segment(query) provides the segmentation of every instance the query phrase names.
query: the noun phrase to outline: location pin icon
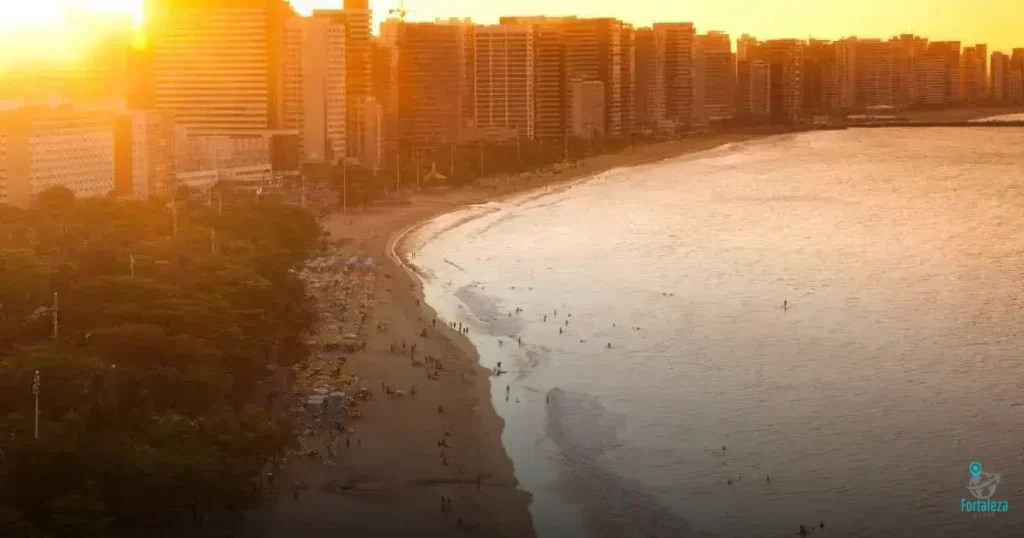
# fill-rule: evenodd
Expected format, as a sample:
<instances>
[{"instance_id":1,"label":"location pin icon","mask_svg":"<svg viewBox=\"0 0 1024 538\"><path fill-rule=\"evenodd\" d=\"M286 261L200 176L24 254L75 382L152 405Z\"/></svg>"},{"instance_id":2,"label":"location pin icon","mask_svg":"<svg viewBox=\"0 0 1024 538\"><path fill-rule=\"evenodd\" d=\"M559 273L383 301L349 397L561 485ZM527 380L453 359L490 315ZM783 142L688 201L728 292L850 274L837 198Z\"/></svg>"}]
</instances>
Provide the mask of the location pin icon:
<instances>
[{"instance_id":1,"label":"location pin icon","mask_svg":"<svg viewBox=\"0 0 1024 538\"><path fill-rule=\"evenodd\" d=\"M978 462L972 462L969 466L969 470L971 475L976 478L980 476L982 472L982 465Z\"/></svg>"}]
</instances>

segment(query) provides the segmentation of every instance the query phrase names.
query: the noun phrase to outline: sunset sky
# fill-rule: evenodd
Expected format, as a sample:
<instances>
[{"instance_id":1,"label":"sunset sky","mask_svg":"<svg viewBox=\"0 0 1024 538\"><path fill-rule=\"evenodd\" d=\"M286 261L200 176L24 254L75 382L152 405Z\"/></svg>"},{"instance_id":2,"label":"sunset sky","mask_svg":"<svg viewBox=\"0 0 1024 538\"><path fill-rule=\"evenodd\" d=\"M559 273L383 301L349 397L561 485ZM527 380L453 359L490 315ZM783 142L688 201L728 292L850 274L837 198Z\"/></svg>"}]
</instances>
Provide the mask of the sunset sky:
<instances>
[{"instance_id":1,"label":"sunset sky","mask_svg":"<svg viewBox=\"0 0 1024 538\"><path fill-rule=\"evenodd\" d=\"M692 21L700 31L723 30L736 37L745 32L762 39L788 37L836 38L851 35L886 38L902 32L912 32L936 40L959 40L965 44L988 43L990 50L1008 50L1014 47L1024 47L1024 33L1019 30L1024 21L1024 0L589 0L517 0L513 3L480 0L405 0L410 20L427 20L450 16L469 17L478 22L491 24L502 14L545 15L614 16L641 26L656 21ZM123 20L141 20L141 0L29 0L5 9L0 17L0 65L21 59L73 59L96 31L97 23L82 23L84 17L94 21L99 17L119 16ZM294 7L303 14L318 8L338 8L343 0L292 0ZM389 9L397 7L399 0L370 0L377 24L385 18Z\"/></svg>"}]
</instances>

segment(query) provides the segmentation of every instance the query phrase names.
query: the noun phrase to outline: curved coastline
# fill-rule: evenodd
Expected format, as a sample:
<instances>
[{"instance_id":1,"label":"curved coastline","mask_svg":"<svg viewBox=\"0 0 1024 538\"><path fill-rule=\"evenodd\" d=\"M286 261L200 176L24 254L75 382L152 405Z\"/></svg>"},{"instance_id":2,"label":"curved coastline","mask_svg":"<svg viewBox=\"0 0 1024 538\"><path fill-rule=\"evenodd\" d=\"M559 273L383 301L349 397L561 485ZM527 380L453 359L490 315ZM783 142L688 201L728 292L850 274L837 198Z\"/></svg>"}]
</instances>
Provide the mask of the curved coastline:
<instances>
[{"instance_id":1,"label":"curved coastline","mask_svg":"<svg viewBox=\"0 0 1024 538\"><path fill-rule=\"evenodd\" d=\"M697 158L707 152L733 148L744 142L765 138L765 136L730 135L705 139L687 140L669 144L657 151L599 165L566 170L568 177L556 177L549 181L510 192L472 197L426 213L419 219L407 224L390 236L384 249L390 262L400 269L413 283L415 296L423 303L433 316L437 316L438 305L427 304L425 290L430 273L417 265L412 259L415 251L448 231L504 209L564 192L582 183L596 180L616 170L646 165L673 158ZM480 362L480 351L466 335L451 331L449 336L481 372L488 373ZM474 208L484 209L453 221L425 238L419 238L418 244L411 244L416 234L440 219ZM489 403L487 414L498 427L499 434L504 430L506 422L497 412L495 396L491 393L491 381L488 376L483 384ZM502 446L503 460L507 460L516 487L532 500L533 495L524 489L514 469L514 463L506 448ZM531 528L536 532L536 524Z\"/></svg>"},{"instance_id":2,"label":"curved coastline","mask_svg":"<svg viewBox=\"0 0 1024 538\"><path fill-rule=\"evenodd\" d=\"M500 289L501 283L512 284L505 279L471 271L469 275L455 273L445 264L447 256L468 267L472 268L471 255L461 259L458 250L464 253L473 253L475 247L462 248L461 237L466 236L475 236L481 227L488 226L492 221L505 219L506 214L522 218L518 224L528 224L532 221L527 213L533 208L553 203L560 204L555 196L556 200L528 202L523 206L509 205L504 213L487 212L498 203L492 202L481 205L479 201L455 205L427 214L420 220L404 227L394 237L388 249L396 259L396 263L408 264L408 270L427 282L426 290L432 305L447 316L467 322L462 312L457 312L458 304L475 303L457 294L453 295L441 284L452 278L458 284L455 288L468 284L473 278L486 280L486 288ZM515 410L509 413L498 401L504 398L504 390L500 390L501 381L488 380L488 384L495 384L502 393L497 401L493 397L492 403L504 417L502 421L507 434L503 437L505 452L512 458L514 469L519 487L528 491L537 491L532 499L532 508L536 509L547 504L544 492L534 486L537 484L536 477L530 477L530 469L528 463L522 463L522 451L517 450L517 437L525 428L521 429L522 422L518 420ZM547 424L551 426L559 426L554 433L547 430L545 444L555 445L553 453L559 456L566 455L577 461L582 461L585 468L588 462L593 460L596 454L572 455L569 451L573 449L574 441L571 431L565 432L565 426L570 422L563 419L562 423ZM651 514L648 519L652 524L667 525L673 529L686 529L686 522L679 522L669 519L667 514L654 513L661 511L651 508L652 504L649 500L644 503L645 510L634 510L630 503L623 501L614 501L631 513ZM490 364L499 359L509 361L503 353L496 356L496 350L488 344L488 335L500 336L488 328L486 333L480 333L480 337L472 337L478 348L477 359ZM761 144L736 144L735 153L744 154L749 151L753 153L780 142L804 144L805 139L789 140L776 138ZM614 475L600 475L591 479L602 484L622 484L622 490L628 490L631 494L637 491L643 492L643 489L632 484L613 482L621 478ZM705 153L691 156L685 160L706 158L716 160L724 155L726 162L731 163L729 148L723 145L713 153ZM597 181L593 188L603 188L606 184L632 184L627 177L635 172L613 174L615 177ZM754 203L788 203L805 200L800 198L772 195L754 199ZM544 515L535 511L531 515L537 533L544 537L553 536L546 529ZM586 491L596 489L593 483L583 482L579 489L584 491L580 498L571 498L575 505L589 505L591 501L586 495ZM585 180L589 181L600 176L598 171L588 176L567 181L558 184L555 192L569 188ZM573 405L570 394L559 394L555 400L562 406ZM629 535L623 529L609 530L608 536L620 536ZM637 531L645 530L644 526L637 525L631 521L625 522ZM579 409L562 409L561 414L579 414ZM513 196L527 198L537 190L533 190L524 194L519 192ZM482 214L488 218L474 222L468 220ZM825 521L829 522L838 516L825 514ZM778 463L779 473L784 472L784 463ZM698 365L697 369L709 368L713 365ZM545 412L549 414L559 412L555 408ZM464 210L465 214L451 215L451 213ZM460 225L467 225L466 230L454 228ZM600 416L600 409L595 409L594 416ZM665 493L658 486L654 493ZM439 220L435 220L446 214L451 216ZM585 536L567 533L563 536ZM825 133L825 137L836 136L832 133ZM734 447L730 441L729 445L731 454ZM480 252L479 256L484 257L490 255ZM850 131L842 134L860 134ZM763 384L763 378L754 380ZM544 196L549 191L545 192L535 196ZM696 528L709 528L706 521L705 526ZM601 536L595 532L589 536ZM527 436L530 443L535 440ZM563 492L569 488L558 488ZM469 319L470 325L474 325L473 320ZM773 480L776 471L772 469ZM707 456L695 456L707 459ZM694 532L692 526L688 532ZM651 173L658 174L657 169ZM481 242L473 245L481 246ZM429 226L426 231L423 226ZM565 483L560 480L560 486ZM591 422L596 421L591 417Z\"/></svg>"},{"instance_id":3,"label":"curved coastline","mask_svg":"<svg viewBox=\"0 0 1024 538\"><path fill-rule=\"evenodd\" d=\"M462 519L462 531L475 536L530 538L538 533L530 508L534 496L523 489L502 436L507 422L497 413L489 373L481 364L480 353L469 337L446 325L436 326L437 306L425 303L425 272L408 258L412 234L441 216L483 204L485 210L507 207L500 202L530 201L536 197L558 193L614 169L632 167L713 149L729 143L761 138L777 133L730 133L651 144L617 154L598 155L558 172L482 180L479 185L442 192L416 193L402 203L347 214L333 213L321 219L325 230L339 242L334 256L369 255L378 261L378 270L357 280L356 296L335 299L341 304L359 304L366 313L358 331L367 344L365 351L348 354L346 367L365 386L374 390L385 384L402 389L409 396L373 398L359 406L364 420L354 423L350 443L337 465L304 458L291 460L281 472L282 491L248 517L244 527L249 538L301 535L309 538L330 537L346 531L363 536L449 536L459 532L456 519ZM443 363L443 375L430 377L421 359L429 354ZM303 495L293 498L286 484L303 484ZM400 349L412 341L419 345L415 358ZM438 497L450 499L451 510L439 510ZM438 438L451 435L446 447Z\"/></svg>"}]
</instances>

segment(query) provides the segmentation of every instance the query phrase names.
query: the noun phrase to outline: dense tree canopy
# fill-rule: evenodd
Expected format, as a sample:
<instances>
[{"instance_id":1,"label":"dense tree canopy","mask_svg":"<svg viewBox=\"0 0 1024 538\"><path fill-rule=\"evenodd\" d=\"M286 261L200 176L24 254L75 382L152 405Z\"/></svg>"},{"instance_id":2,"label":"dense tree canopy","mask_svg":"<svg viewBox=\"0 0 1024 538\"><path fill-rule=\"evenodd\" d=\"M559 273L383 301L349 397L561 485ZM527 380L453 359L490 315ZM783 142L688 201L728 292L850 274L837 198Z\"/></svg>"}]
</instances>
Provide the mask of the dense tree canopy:
<instances>
[{"instance_id":1,"label":"dense tree canopy","mask_svg":"<svg viewBox=\"0 0 1024 538\"><path fill-rule=\"evenodd\" d=\"M39 196L30 211L0 206L0 536L39 537L98 537L137 536L181 524L197 506L242 506L252 497L252 478L294 438L287 421L260 408L269 374L303 357L302 336L315 318L303 284L294 271L319 245L321 231L313 216L273 198L224 193L224 201L215 205L192 200L175 204L130 202L106 198L77 200L64 189L55 189ZM39 438L35 440L33 378L39 371Z\"/></svg>"}]
</instances>

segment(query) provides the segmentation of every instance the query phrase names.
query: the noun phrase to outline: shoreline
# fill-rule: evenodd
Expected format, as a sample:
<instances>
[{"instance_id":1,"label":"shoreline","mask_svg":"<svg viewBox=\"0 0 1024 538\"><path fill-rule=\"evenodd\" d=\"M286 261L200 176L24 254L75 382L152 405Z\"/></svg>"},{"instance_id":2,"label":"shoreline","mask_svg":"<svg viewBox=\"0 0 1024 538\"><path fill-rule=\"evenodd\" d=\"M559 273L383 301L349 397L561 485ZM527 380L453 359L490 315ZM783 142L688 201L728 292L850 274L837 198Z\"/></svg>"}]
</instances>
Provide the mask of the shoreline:
<instances>
[{"instance_id":1,"label":"shoreline","mask_svg":"<svg viewBox=\"0 0 1024 538\"><path fill-rule=\"evenodd\" d=\"M378 265L359 292L372 299L358 327L367 350L348 354L345 368L361 385L374 391L373 398L359 405L361 420L347 422L351 447L342 442L336 463L298 455L287 463L270 501L248 516L245 536L333 536L345 531L377 536L440 536L459 535L528 538L536 535L530 510L532 495L521 488L502 438L505 422L492 403L490 373L481 365L478 351L469 338L439 320L433 307L424 301L424 281L409 260L409 239L416 230L438 217L474 205L563 189L612 169L638 166L699 153L729 144L765 138L786 132L716 134L641 146L615 154L598 155L555 173L530 173L511 178L488 178L479 185L442 192L414 194L403 203L343 215L335 212L321 220L330 237L348 242L335 255L346 257L357 254L370 255ZM336 435L319 433L304 439L305 448L337 443ZM422 359L436 357L442 368L433 380L426 374L432 370ZM380 389L383 382L403 392L403 396L386 396ZM400 345L416 343L416 356L399 349ZM441 511L441 496L451 499L451 510ZM301 484L301 495L293 499L290 485ZM387 333L374 329L386 323Z\"/></svg>"}]
</instances>

